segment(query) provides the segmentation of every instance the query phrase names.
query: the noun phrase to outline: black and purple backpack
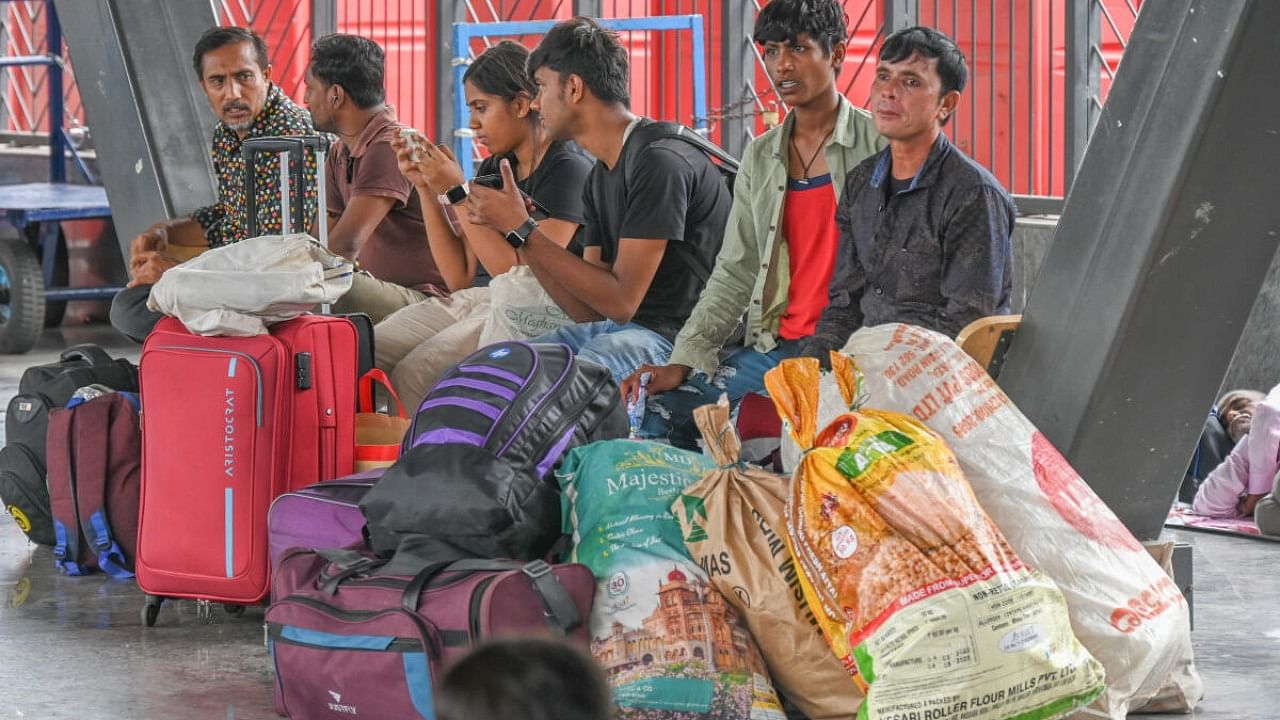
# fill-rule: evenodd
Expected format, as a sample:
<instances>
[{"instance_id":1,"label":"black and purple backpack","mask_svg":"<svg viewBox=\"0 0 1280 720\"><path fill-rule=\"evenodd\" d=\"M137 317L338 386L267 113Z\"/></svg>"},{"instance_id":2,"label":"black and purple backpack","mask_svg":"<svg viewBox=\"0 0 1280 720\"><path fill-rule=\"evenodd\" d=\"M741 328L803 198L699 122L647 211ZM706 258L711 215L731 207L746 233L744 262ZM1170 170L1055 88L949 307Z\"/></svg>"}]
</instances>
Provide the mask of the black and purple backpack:
<instances>
[{"instance_id":1,"label":"black and purple backpack","mask_svg":"<svg viewBox=\"0 0 1280 720\"><path fill-rule=\"evenodd\" d=\"M628 423L618 388L605 367L577 359L566 345L501 342L482 348L445 373L420 405L405 440L402 455L361 501L372 549L382 556L403 552L430 561L477 558L543 559L561 535L560 498L553 471L569 449L597 441L627 437Z\"/></svg>"}]
</instances>

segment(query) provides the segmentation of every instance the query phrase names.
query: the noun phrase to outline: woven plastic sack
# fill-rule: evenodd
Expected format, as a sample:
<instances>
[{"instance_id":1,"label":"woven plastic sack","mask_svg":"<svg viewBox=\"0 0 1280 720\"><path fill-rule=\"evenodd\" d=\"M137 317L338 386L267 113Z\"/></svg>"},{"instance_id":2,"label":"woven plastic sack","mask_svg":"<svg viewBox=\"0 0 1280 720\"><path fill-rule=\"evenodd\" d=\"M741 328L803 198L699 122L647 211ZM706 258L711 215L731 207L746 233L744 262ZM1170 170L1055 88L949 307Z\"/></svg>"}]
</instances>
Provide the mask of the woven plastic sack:
<instances>
[{"instance_id":1,"label":"woven plastic sack","mask_svg":"<svg viewBox=\"0 0 1280 720\"><path fill-rule=\"evenodd\" d=\"M352 266L348 260L330 252L308 234L259 236L210 250L165 272L152 288L147 304L149 309L176 317L193 333L201 335L252 336L266 333L268 324L292 319L322 304L333 303L350 289Z\"/></svg>"},{"instance_id":2,"label":"woven plastic sack","mask_svg":"<svg viewBox=\"0 0 1280 720\"><path fill-rule=\"evenodd\" d=\"M561 486L565 532L573 535L572 561L588 565L598 581L589 626L592 654L606 671L618 710L617 720L783 720L783 713L757 647L740 615L708 581L707 575L686 553L679 524L669 509L680 492L716 468L706 456L651 442L611 440L572 449L557 474Z\"/></svg>"},{"instance_id":3,"label":"woven plastic sack","mask_svg":"<svg viewBox=\"0 0 1280 720\"><path fill-rule=\"evenodd\" d=\"M874 405L910 414L942 437L953 450L978 499L1019 555L1053 579L1066 597L1076 636L1106 668L1108 690L1082 716L1121 719L1134 710L1191 712L1204 690L1194 666L1189 631L1189 608L1172 580L1051 444L1013 404L977 363L946 336L913 326L896 324L857 330L844 349L865 373L864 389Z\"/></svg>"},{"instance_id":4,"label":"woven plastic sack","mask_svg":"<svg viewBox=\"0 0 1280 720\"><path fill-rule=\"evenodd\" d=\"M819 433L817 424L819 362L812 358L787 359L765 376L766 386L792 436L806 451L794 476L787 511L787 542L802 572L804 594L837 657L856 670L855 680L867 690L858 720L881 720L909 718L984 720L1057 718L1092 701L1103 689L1103 670L1073 636L1064 599L1052 581L1020 560L979 505L946 444L924 426L901 414L863 408L841 415ZM848 406L858 397L858 375L847 358L833 353L832 366Z\"/></svg>"},{"instance_id":5,"label":"woven plastic sack","mask_svg":"<svg viewBox=\"0 0 1280 720\"><path fill-rule=\"evenodd\" d=\"M741 442L730 418L729 402L723 395L718 403L697 408L693 412L707 451L719 467L683 491L671 509L679 520L687 549L725 599L739 611L757 641L777 688L810 720L851 720L856 714L863 697L850 675L831 652L801 590L798 570L785 541L785 508L792 480L740 461Z\"/></svg>"}]
</instances>

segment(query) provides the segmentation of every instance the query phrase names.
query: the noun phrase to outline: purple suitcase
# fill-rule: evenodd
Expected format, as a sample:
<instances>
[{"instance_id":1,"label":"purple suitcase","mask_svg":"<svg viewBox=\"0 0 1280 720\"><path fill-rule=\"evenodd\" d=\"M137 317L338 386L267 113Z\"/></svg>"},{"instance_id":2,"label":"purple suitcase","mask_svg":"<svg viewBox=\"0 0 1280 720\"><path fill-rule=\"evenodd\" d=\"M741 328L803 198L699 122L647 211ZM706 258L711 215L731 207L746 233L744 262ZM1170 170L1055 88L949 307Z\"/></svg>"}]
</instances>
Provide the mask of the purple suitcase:
<instances>
[{"instance_id":1,"label":"purple suitcase","mask_svg":"<svg viewBox=\"0 0 1280 720\"><path fill-rule=\"evenodd\" d=\"M541 561L467 560L408 569L404 575L373 555L346 550L320 551L294 548L281 555L273 580L271 604L266 615L270 652L275 672L275 704L277 712L296 720L337 717L343 714L374 718L434 718L432 686L444 667L484 638L515 634L562 633L584 646L595 581L589 568L579 564L549 565Z\"/></svg>"},{"instance_id":2,"label":"purple suitcase","mask_svg":"<svg viewBox=\"0 0 1280 720\"><path fill-rule=\"evenodd\" d=\"M292 547L321 548L346 548L362 541L365 519L358 505L360 500L382 475L386 468L378 468L312 485L279 496L272 504L268 513L268 535L270 560L273 568L283 551Z\"/></svg>"}]
</instances>

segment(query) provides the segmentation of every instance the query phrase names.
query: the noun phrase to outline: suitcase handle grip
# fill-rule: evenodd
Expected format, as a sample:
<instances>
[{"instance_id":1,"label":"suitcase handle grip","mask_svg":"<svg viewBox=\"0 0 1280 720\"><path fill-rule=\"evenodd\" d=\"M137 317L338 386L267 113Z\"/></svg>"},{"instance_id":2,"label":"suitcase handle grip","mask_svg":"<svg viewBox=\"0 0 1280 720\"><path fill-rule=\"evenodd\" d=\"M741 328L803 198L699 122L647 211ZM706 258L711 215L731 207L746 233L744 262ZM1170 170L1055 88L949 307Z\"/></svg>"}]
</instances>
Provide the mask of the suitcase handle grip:
<instances>
[{"instance_id":1,"label":"suitcase handle grip","mask_svg":"<svg viewBox=\"0 0 1280 720\"><path fill-rule=\"evenodd\" d=\"M327 137L318 135L306 135L302 136L267 136L245 139L242 144L241 153L247 161L255 154L265 152L278 152L293 151L305 148L309 148L316 152L327 152L330 146L330 142Z\"/></svg>"},{"instance_id":2,"label":"suitcase handle grip","mask_svg":"<svg viewBox=\"0 0 1280 720\"><path fill-rule=\"evenodd\" d=\"M250 161L255 154L267 152L292 152L306 147L301 137L266 136L268 137L248 138L242 143L241 152L246 161Z\"/></svg>"}]
</instances>

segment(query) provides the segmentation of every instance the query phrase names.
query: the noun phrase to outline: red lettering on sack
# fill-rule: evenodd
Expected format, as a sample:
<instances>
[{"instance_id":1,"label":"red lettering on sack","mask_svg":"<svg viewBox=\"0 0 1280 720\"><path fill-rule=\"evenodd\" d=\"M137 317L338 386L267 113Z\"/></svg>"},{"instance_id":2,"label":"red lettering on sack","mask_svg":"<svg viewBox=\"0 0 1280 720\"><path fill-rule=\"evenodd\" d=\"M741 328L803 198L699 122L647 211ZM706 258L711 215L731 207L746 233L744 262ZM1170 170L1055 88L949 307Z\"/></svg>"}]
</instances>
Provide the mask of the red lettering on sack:
<instances>
[{"instance_id":1,"label":"red lettering on sack","mask_svg":"<svg viewBox=\"0 0 1280 720\"><path fill-rule=\"evenodd\" d=\"M1163 577L1127 601L1127 607L1116 608L1111 614L1110 621L1115 628L1126 634L1131 634L1141 626L1144 620L1152 620L1185 600L1181 592L1169 577Z\"/></svg>"},{"instance_id":2,"label":"red lettering on sack","mask_svg":"<svg viewBox=\"0 0 1280 720\"><path fill-rule=\"evenodd\" d=\"M1040 431L1032 434L1031 444L1033 472L1040 490L1061 517L1080 533L1106 547L1118 550L1141 551L1142 546L1104 503L1093 492L1046 437Z\"/></svg>"}]
</instances>

